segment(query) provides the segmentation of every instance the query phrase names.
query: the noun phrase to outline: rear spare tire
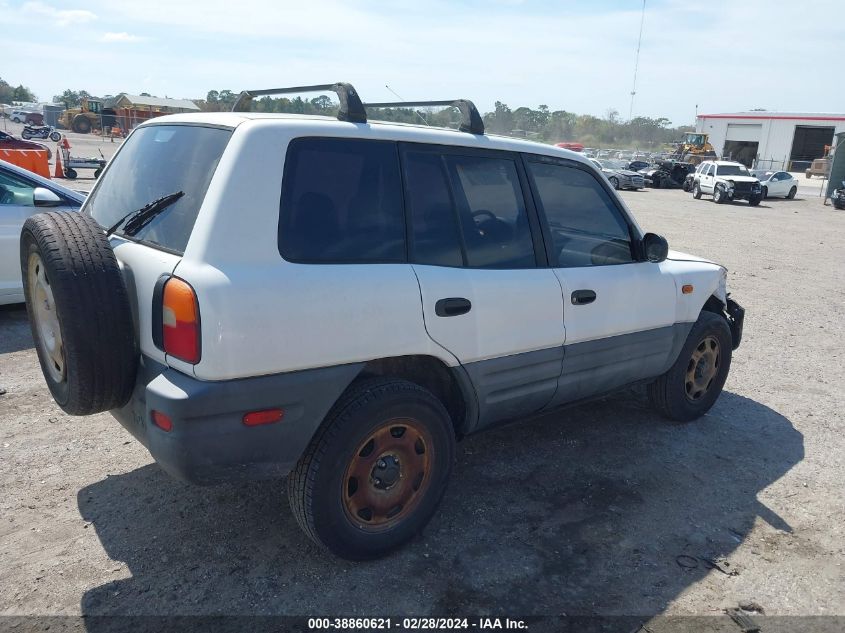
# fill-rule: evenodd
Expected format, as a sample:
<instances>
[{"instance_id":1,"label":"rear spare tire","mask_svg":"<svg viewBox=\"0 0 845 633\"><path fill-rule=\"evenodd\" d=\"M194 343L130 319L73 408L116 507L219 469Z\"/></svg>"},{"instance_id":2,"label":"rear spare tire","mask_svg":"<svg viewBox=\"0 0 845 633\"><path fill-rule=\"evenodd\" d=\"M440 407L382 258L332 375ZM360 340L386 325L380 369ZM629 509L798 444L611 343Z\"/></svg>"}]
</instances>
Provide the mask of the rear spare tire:
<instances>
[{"instance_id":1,"label":"rear spare tire","mask_svg":"<svg viewBox=\"0 0 845 633\"><path fill-rule=\"evenodd\" d=\"M137 351L132 314L123 277L103 229L88 215L76 212L64 213L53 212L34 215L26 220L21 234L20 257L25 298L33 337L44 377L54 399L65 412L72 415L87 415L120 407L128 401L133 389L137 365Z\"/></svg>"}]
</instances>

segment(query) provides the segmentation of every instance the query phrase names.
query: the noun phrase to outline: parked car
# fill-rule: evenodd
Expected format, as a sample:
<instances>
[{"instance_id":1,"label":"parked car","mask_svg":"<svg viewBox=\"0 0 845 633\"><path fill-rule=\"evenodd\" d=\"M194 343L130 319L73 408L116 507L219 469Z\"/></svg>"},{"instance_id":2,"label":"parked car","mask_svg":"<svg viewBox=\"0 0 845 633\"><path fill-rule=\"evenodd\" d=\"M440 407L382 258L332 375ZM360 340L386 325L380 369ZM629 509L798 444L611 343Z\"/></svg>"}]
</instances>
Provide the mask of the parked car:
<instances>
[{"instance_id":1,"label":"parked car","mask_svg":"<svg viewBox=\"0 0 845 633\"><path fill-rule=\"evenodd\" d=\"M24 298L22 286L19 247L21 230L27 218L34 214L48 209L58 211L78 210L84 201L85 196L5 161L0 160L0 305L23 302Z\"/></svg>"},{"instance_id":2,"label":"parked car","mask_svg":"<svg viewBox=\"0 0 845 633\"><path fill-rule=\"evenodd\" d=\"M841 186L835 190L831 196L831 200L833 205L835 209L840 210L845 210L845 181L842 181Z\"/></svg>"},{"instance_id":3,"label":"parked car","mask_svg":"<svg viewBox=\"0 0 845 633\"><path fill-rule=\"evenodd\" d=\"M762 187L760 181L749 172L746 166L738 162L724 161L704 161L701 165L701 170L697 172L693 184L693 198L700 199L703 194L712 195L716 204L745 199L752 206L758 206L762 198Z\"/></svg>"},{"instance_id":4,"label":"parked car","mask_svg":"<svg viewBox=\"0 0 845 633\"><path fill-rule=\"evenodd\" d=\"M627 169L629 170L638 172L648 167L650 163L644 160L633 160L627 164Z\"/></svg>"},{"instance_id":5,"label":"parked car","mask_svg":"<svg viewBox=\"0 0 845 633\"><path fill-rule=\"evenodd\" d=\"M593 164L605 175L614 189L640 189L644 188L645 184L644 176L638 172L628 169L625 161L614 159L590 159Z\"/></svg>"},{"instance_id":6,"label":"parked car","mask_svg":"<svg viewBox=\"0 0 845 633\"><path fill-rule=\"evenodd\" d=\"M669 251L665 238L643 231L606 179L580 154L525 140L484 135L483 121L472 102L461 100L461 131L387 123L367 124L367 109L349 84L334 84L341 103L337 118L239 112L182 114L155 118L138 126L122 144L79 214L40 214L27 220L20 244L36 351L49 389L62 409L75 416L108 410L176 477L200 483L287 475L288 496L297 522L315 543L344 558L373 558L398 547L418 533L435 512L450 476L458 437L636 383L645 383L656 410L674 420L694 420L714 406L742 336L743 310L726 293L726 269L707 260Z\"/></svg>"},{"instance_id":7,"label":"parked car","mask_svg":"<svg viewBox=\"0 0 845 633\"><path fill-rule=\"evenodd\" d=\"M20 123L24 123L28 115L33 112L30 110L26 110L18 108L13 108L9 117L13 122Z\"/></svg>"},{"instance_id":8,"label":"parked car","mask_svg":"<svg viewBox=\"0 0 845 633\"><path fill-rule=\"evenodd\" d=\"M27 140L20 139L0 130L0 149L32 149L47 150L48 160L52 159L52 152L50 148L42 144Z\"/></svg>"},{"instance_id":9,"label":"parked car","mask_svg":"<svg viewBox=\"0 0 845 633\"><path fill-rule=\"evenodd\" d=\"M28 125L39 126L44 126L44 117L42 113L38 112L29 112L24 119L24 124Z\"/></svg>"},{"instance_id":10,"label":"parked car","mask_svg":"<svg viewBox=\"0 0 845 633\"><path fill-rule=\"evenodd\" d=\"M685 192L690 192L692 191L696 175L701 171L703 167L703 163L699 163L695 168L695 170L688 173L683 182L682 187Z\"/></svg>"},{"instance_id":11,"label":"parked car","mask_svg":"<svg viewBox=\"0 0 845 633\"><path fill-rule=\"evenodd\" d=\"M830 158L820 158L812 161L811 166L805 172L805 177L809 179L815 176L829 177L832 162Z\"/></svg>"},{"instance_id":12,"label":"parked car","mask_svg":"<svg viewBox=\"0 0 845 633\"><path fill-rule=\"evenodd\" d=\"M784 197L789 199L793 199L797 192L797 181L789 172L779 171L752 170L751 174L760 180L762 188L762 198L773 197Z\"/></svg>"}]
</instances>

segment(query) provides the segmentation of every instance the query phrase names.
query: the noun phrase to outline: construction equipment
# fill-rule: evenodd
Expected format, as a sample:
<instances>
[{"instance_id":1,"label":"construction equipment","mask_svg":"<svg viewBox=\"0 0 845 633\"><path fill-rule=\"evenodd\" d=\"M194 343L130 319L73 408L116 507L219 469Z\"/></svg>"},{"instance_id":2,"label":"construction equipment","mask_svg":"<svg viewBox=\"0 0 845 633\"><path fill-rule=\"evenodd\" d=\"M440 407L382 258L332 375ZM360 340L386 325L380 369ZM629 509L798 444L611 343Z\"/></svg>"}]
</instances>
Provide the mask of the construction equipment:
<instances>
[{"instance_id":1,"label":"construction equipment","mask_svg":"<svg viewBox=\"0 0 845 633\"><path fill-rule=\"evenodd\" d=\"M102 100L88 97L82 99L79 107L69 108L62 113L59 118L59 124L66 129L82 134L87 134L93 129L101 129L112 125L115 114L113 109L105 108Z\"/></svg>"},{"instance_id":2,"label":"construction equipment","mask_svg":"<svg viewBox=\"0 0 845 633\"><path fill-rule=\"evenodd\" d=\"M682 141L676 144L674 152L668 158L697 165L706 160L712 160L718 157L713 147L709 142L707 134L694 132L695 133L687 133Z\"/></svg>"}]
</instances>

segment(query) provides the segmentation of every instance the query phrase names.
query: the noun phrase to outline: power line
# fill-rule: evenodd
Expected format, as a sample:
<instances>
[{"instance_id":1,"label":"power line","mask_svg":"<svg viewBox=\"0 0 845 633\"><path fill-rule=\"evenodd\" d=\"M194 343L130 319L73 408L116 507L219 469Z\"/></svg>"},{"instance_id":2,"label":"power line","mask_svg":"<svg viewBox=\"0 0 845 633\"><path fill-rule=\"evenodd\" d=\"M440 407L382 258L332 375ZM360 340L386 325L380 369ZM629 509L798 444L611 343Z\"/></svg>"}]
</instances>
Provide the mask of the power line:
<instances>
[{"instance_id":1,"label":"power line","mask_svg":"<svg viewBox=\"0 0 845 633\"><path fill-rule=\"evenodd\" d=\"M636 93L636 86L640 51L642 38L644 18L645 14L646 0L643 1L641 16L641 20L637 47L635 59L635 63L632 90L630 94L631 96L631 100L628 121L632 119L634 100Z\"/></svg>"},{"instance_id":2,"label":"power line","mask_svg":"<svg viewBox=\"0 0 845 633\"><path fill-rule=\"evenodd\" d=\"M385 88L402 101L407 101L397 93L392 89L391 89L389 85L385 84ZM424 124L428 126L430 125L426 119L421 115L419 111L414 110L415 114L422 120Z\"/></svg>"}]
</instances>

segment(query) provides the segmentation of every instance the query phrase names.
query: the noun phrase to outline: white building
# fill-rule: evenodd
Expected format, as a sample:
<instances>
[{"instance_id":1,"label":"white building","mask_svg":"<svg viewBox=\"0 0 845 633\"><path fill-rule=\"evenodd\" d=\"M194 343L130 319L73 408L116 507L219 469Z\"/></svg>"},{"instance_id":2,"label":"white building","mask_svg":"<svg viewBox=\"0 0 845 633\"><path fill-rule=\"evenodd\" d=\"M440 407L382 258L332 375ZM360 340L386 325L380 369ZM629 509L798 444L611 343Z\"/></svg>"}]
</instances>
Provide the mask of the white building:
<instances>
[{"instance_id":1,"label":"white building","mask_svg":"<svg viewBox=\"0 0 845 633\"><path fill-rule=\"evenodd\" d=\"M697 116L696 131L710 135L709 140L717 154L726 159L737 160L751 166L799 171L804 170L812 160L825 156L825 146L833 146L834 134L845 131L845 114L752 111L726 114L703 114Z\"/></svg>"}]
</instances>

